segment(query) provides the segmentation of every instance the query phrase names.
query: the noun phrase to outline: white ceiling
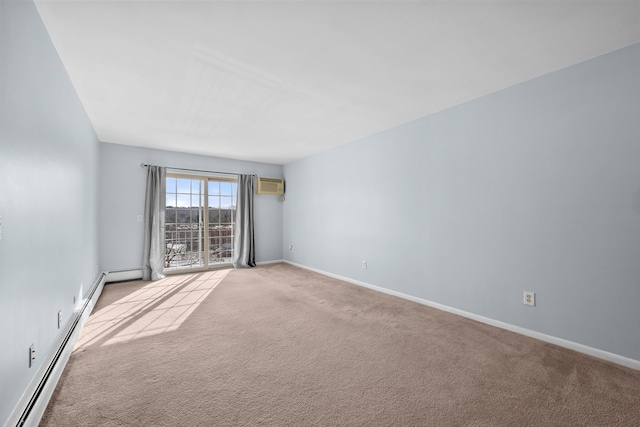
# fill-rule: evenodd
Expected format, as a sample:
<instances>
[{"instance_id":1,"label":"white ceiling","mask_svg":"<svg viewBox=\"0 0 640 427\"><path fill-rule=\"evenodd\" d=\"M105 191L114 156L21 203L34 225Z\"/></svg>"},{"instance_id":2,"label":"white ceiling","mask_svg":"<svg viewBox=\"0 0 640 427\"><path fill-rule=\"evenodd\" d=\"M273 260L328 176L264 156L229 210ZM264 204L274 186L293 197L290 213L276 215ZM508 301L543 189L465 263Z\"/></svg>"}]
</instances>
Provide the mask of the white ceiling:
<instances>
[{"instance_id":1,"label":"white ceiling","mask_svg":"<svg viewBox=\"0 0 640 427\"><path fill-rule=\"evenodd\" d=\"M78 1L36 0L36 5L94 127L100 141L248 160L284 164L389 128L640 41L640 1L465 1L225 1Z\"/></svg>"}]
</instances>

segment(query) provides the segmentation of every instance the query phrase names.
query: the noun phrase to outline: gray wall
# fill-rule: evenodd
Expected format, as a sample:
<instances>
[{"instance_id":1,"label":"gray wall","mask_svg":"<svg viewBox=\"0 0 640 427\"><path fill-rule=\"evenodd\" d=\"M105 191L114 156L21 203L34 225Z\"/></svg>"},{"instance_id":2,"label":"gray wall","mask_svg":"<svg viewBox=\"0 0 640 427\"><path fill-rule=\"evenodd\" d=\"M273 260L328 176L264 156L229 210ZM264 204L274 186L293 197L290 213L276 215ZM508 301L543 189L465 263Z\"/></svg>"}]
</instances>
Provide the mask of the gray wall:
<instances>
[{"instance_id":1,"label":"gray wall","mask_svg":"<svg viewBox=\"0 0 640 427\"><path fill-rule=\"evenodd\" d=\"M284 258L297 263L635 359L640 360L640 178L640 44L634 45L283 167L288 195L284 210ZM524 290L537 292L537 308L522 305L522 294ZM361 269L361 260L368 260L368 270Z\"/></svg>"},{"instance_id":2,"label":"gray wall","mask_svg":"<svg viewBox=\"0 0 640 427\"><path fill-rule=\"evenodd\" d=\"M69 320L75 307L73 299L88 288L97 277L97 169L98 141L32 1L1 1L0 6L0 214L2 218L0 249L0 426L4 424L58 336L57 313L62 308L64 324ZM35 343L37 359L34 367L28 368L28 347Z\"/></svg>"},{"instance_id":3,"label":"gray wall","mask_svg":"<svg viewBox=\"0 0 640 427\"><path fill-rule=\"evenodd\" d=\"M282 166L269 164L234 160L105 143L100 143L100 211L99 216L100 266L101 270L112 271L142 269L143 237L143 223L137 221L137 216L144 213L145 190L147 169L139 166L141 163L188 169L250 174L275 178L282 178ZM277 196L254 195L256 262L282 260L282 204Z\"/></svg>"}]
</instances>

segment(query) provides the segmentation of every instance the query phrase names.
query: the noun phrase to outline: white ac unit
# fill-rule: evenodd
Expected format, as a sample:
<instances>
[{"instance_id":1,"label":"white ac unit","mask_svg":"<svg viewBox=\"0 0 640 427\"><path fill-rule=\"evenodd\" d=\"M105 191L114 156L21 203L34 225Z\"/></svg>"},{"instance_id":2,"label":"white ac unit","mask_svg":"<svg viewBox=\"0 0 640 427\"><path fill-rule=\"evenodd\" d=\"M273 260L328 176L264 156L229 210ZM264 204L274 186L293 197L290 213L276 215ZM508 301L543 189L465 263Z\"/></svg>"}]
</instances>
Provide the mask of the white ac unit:
<instances>
[{"instance_id":1,"label":"white ac unit","mask_svg":"<svg viewBox=\"0 0 640 427\"><path fill-rule=\"evenodd\" d=\"M257 177L257 194L280 195L284 195L284 180L282 179L273 178Z\"/></svg>"}]
</instances>

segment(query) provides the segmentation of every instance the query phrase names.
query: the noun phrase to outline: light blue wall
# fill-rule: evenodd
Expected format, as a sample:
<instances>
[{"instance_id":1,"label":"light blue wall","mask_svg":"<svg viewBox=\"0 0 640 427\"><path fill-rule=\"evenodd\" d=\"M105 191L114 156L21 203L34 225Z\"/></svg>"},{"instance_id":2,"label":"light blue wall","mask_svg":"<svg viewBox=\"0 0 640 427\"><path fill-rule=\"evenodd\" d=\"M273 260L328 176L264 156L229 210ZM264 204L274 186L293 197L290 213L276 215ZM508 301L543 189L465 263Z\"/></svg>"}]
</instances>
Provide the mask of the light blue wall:
<instances>
[{"instance_id":1,"label":"light blue wall","mask_svg":"<svg viewBox=\"0 0 640 427\"><path fill-rule=\"evenodd\" d=\"M283 167L288 198L284 207L284 257L294 262L638 360L640 360L640 102L640 43ZM522 305L522 295L524 290L537 292L537 308ZM368 270L361 269L361 260L368 260Z\"/></svg>"},{"instance_id":2,"label":"light blue wall","mask_svg":"<svg viewBox=\"0 0 640 427\"><path fill-rule=\"evenodd\" d=\"M63 324L69 320L74 309L73 298L79 296L81 284L85 292L97 277L97 172L98 140L32 1L3 1L0 6L0 214L3 218L0 245L0 426L4 424L58 336L57 311L63 309ZM34 367L28 368L28 347L35 343L37 360Z\"/></svg>"},{"instance_id":3,"label":"light blue wall","mask_svg":"<svg viewBox=\"0 0 640 427\"><path fill-rule=\"evenodd\" d=\"M144 213L145 189L147 172L146 168L139 167L141 163L188 169L250 174L275 178L282 178L282 166L269 164L234 160L105 143L100 143L100 225L99 229L100 253L100 269L108 271L133 270L142 269L143 237L143 223L137 221L137 216ZM277 196L254 195L256 262L282 260L282 204Z\"/></svg>"},{"instance_id":4,"label":"light blue wall","mask_svg":"<svg viewBox=\"0 0 640 427\"><path fill-rule=\"evenodd\" d=\"M99 143L35 8L31 1L0 1L0 214L2 221L0 259L0 426L7 419L58 335L57 312L62 308L64 323L71 317L74 299L93 282L99 269L117 270L141 267L142 226L135 217L143 212L145 171L140 162L186 168L249 173L287 179L287 202L283 205L274 196L256 196L256 237L258 261L278 260L284 256L295 262L640 360L639 324L640 282L640 48L638 44L284 167ZM537 292L538 307L526 307L521 304L523 289ZM34 342L38 356L35 366L28 369L27 348ZM359 267L366 258L369 269Z\"/></svg>"}]
</instances>

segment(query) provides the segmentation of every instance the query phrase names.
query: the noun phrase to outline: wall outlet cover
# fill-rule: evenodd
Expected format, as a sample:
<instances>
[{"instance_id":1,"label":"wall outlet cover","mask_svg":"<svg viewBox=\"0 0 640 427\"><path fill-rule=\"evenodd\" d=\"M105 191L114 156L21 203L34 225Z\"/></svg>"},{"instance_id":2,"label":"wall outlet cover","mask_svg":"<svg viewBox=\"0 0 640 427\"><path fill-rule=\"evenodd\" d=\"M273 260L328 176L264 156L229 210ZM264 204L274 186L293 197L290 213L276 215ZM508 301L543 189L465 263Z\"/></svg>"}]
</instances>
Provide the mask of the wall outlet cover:
<instances>
[{"instance_id":1,"label":"wall outlet cover","mask_svg":"<svg viewBox=\"0 0 640 427\"><path fill-rule=\"evenodd\" d=\"M523 298L523 302L525 305L534 306L535 306L535 294L534 292L524 291Z\"/></svg>"},{"instance_id":2,"label":"wall outlet cover","mask_svg":"<svg viewBox=\"0 0 640 427\"><path fill-rule=\"evenodd\" d=\"M29 367L30 369L33 365L35 361L36 356L35 355L35 344L32 344L29 348Z\"/></svg>"}]
</instances>

